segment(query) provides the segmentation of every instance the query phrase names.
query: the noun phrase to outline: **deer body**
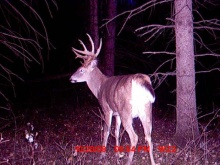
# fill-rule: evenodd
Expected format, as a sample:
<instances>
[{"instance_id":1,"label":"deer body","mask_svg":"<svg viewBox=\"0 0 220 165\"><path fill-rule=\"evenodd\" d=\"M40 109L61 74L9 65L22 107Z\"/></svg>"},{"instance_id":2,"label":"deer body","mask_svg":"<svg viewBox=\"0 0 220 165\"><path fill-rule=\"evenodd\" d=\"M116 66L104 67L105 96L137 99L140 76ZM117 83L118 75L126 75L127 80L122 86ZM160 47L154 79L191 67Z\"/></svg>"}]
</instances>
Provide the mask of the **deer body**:
<instances>
[{"instance_id":1,"label":"deer body","mask_svg":"<svg viewBox=\"0 0 220 165\"><path fill-rule=\"evenodd\" d=\"M109 78L108 78L103 82L101 86L97 97L102 107L106 104L113 112L117 112L122 116L123 111L125 111L131 113L132 118L137 117L142 114L141 109L142 111L141 106L143 106L147 103L150 102L154 102L154 94L152 89L152 93L150 93L150 92L147 87L148 87L152 88L147 80L149 78L145 75L141 74L135 74L133 75L114 76ZM141 83L146 83L146 86L142 85Z\"/></svg>"},{"instance_id":2,"label":"deer body","mask_svg":"<svg viewBox=\"0 0 220 165\"><path fill-rule=\"evenodd\" d=\"M142 74L138 74L117 76L108 77L103 74L98 68L96 59L87 54L93 54L97 56L99 53L101 46L99 47L97 55L94 52L94 46L91 38L88 34L91 44L92 42L92 53L87 51L84 44L80 41L83 46L85 50L83 51L77 50L73 48L73 50L79 58L83 57L77 53L88 55L88 59L83 58L85 63L72 75L70 79L72 83L81 82L85 81L92 92L98 100L101 106L104 113L105 119L104 136L102 145L106 147L108 138L110 131L112 116L116 116L116 125L115 130L116 146L119 146L119 132L121 123L127 132L129 136L132 147L136 147L138 141L138 137L134 131L132 124L133 118L139 117L142 123L144 130L145 135L145 139L148 143L150 148L150 158L153 165L155 164L153 156L153 146L151 141L152 119L152 104L155 100L155 96L153 88L152 89L150 78L146 75ZM131 164L134 152L130 152L127 161L127 165Z\"/></svg>"}]
</instances>

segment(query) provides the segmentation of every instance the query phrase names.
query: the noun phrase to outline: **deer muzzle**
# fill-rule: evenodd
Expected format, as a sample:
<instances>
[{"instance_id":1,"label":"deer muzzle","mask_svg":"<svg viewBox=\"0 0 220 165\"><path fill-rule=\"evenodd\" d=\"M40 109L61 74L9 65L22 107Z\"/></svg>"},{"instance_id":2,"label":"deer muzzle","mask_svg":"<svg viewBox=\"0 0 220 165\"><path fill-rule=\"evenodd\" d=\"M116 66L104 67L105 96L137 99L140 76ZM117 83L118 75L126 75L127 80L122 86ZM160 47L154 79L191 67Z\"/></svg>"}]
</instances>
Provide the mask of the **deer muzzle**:
<instances>
[{"instance_id":1,"label":"deer muzzle","mask_svg":"<svg viewBox=\"0 0 220 165\"><path fill-rule=\"evenodd\" d=\"M77 80L72 77L70 79L71 83L77 83Z\"/></svg>"}]
</instances>

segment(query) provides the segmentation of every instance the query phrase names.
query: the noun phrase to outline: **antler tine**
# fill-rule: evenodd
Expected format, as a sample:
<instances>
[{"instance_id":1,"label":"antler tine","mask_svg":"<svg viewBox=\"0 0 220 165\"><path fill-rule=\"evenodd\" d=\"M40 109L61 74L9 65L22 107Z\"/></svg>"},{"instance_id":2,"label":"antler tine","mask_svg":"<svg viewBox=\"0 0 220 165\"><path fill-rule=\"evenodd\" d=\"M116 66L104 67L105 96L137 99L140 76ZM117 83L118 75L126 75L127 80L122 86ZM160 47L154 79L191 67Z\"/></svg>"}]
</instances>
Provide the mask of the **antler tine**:
<instances>
[{"instance_id":1,"label":"antler tine","mask_svg":"<svg viewBox=\"0 0 220 165\"><path fill-rule=\"evenodd\" d=\"M84 50L84 51L88 51L85 45L82 41L82 40L79 39L80 44L83 46Z\"/></svg>"},{"instance_id":2,"label":"antler tine","mask_svg":"<svg viewBox=\"0 0 220 165\"><path fill-rule=\"evenodd\" d=\"M98 48L96 53L95 54L96 58L98 56L101 50L102 44L102 39L100 39L100 43L99 48Z\"/></svg>"},{"instance_id":3,"label":"antler tine","mask_svg":"<svg viewBox=\"0 0 220 165\"><path fill-rule=\"evenodd\" d=\"M94 56L94 53L90 52L87 49L82 51L82 50L79 50L72 47L73 52L74 51L75 54L77 53L77 55L82 56L82 55L80 55L80 54L87 55L87 56ZM85 45L83 47L84 47ZM81 53L79 54L79 53ZM84 57L84 56L83 57Z\"/></svg>"},{"instance_id":4,"label":"antler tine","mask_svg":"<svg viewBox=\"0 0 220 165\"><path fill-rule=\"evenodd\" d=\"M79 53L82 53L83 52L72 47L72 51L76 54L76 58L82 58L84 60L88 59L88 57L87 56L80 55ZM78 52L80 52L78 53Z\"/></svg>"},{"instance_id":5,"label":"antler tine","mask_svg":"<svg viewBox=\"0 0 220 165\"><path fill-rule=\"evenodd\" d=\"M84 59L82 60L84 61L80 63L83 65L89 58L90 57L81 55L75 51L77 50L73 48L72 49L73 51L76 55L75 59L76 58Z\"/></svg>"},{"instance_id":6,"label":"antler tine","mask_svg":"<svg viewBox=\"0 0 220 165\"><path fill-rule=\"evenodd\" d=\"M94 50L94 43L90 35L87 33L87 35L89 38L92 48L91 54L92 52L94 56L95 55Z\"/></svg>"}]
</instances>

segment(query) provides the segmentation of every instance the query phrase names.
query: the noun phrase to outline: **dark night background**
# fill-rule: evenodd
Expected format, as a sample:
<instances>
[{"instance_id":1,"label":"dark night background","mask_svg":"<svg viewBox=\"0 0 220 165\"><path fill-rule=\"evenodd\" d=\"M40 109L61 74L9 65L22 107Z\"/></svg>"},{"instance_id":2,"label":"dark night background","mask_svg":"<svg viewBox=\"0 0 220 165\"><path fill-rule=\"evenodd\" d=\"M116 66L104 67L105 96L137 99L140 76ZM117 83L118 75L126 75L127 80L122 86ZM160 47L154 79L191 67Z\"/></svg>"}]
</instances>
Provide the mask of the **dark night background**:
<instances>
[{"instance_id":1,"label":"dark night background","mask_svg":"<svg viewBox=\"0 0 220 165\"><path fill-rule=\"evenodd\" d=\"M87 1L75 1L66 0L62 1L57 1L58 5L58 9L57 12L54 6L51 7L53 18L50 18L47 8L39 3L35 4L35 7L43 19L48 32L49 38L55 49L52 48L47 56L46 46L43 51L44 60L43 65L44 66L32 63L28 74L24 69L20 63L14 66L17 73L26 81L20 82L15 80L16 84L15 88L17 97L11 99L16 101L17 99L25 97L30 98L26 92L29 90L34 90L35 87L44 88L52 90L60 89L60 91L70 90L74 90L74 85L70 84L69 77L80 65L79 60L75 60L75 55L71 52L71 47L79 47L78 40L79 38L85 40L85 35L88 31L88 25L89 5ZM167 44L174 35L171 31L167 31L167 37L163 36L157 40L150 43L144 43L144 38L137 37L134 30L142 25L159 22L164 23L163 19L170 16L170 12L169 5L166 5L167 9L158 7L153 10L150 17L146 16L150 13L145 12L139 16L134 17L127 25L122 32L116 39L116 75L123 74L127 74L140 72L148 74L152 73L162 61L166 60L166 57L158 56L153 56L143 55L142 52L148 50L163 50L165 46L168 50L175 51L174 41L173 44ZM205 109L213 108L212 105L219 106L220 100L220 92L219 85L220 77L219 71L214 71L210 73L197 74L197 97L198 107L202 106ZM166 109L168 104L175 105L175 92L171 92L175 89L175 77L168 77L166 81L158 88L156 89L157 99L156 105L160 106ZM220 66L218 58L203 57L196 65L197 69L203 70L207 68L216 67ZM118 13L138 6L144 2L140 1L121 1L118 4ZM211 9L210 8L199 10L206 18L220 18L217 5ZM34 95L47 95L49 91L42 91L39 88ZM219 46L219 37L215 40L210 40L210 37L204 37ZM172 67L169 65L165 66L164 70L174 69L175 65L174 63ZM120 28L122 24L119 18L116 26ZM208 34L202 31L200 35L206 35ZM104 30L100 28L101 36ZM106 9L100 8L101 13ZM196 50L201 54L203 50ZM104 19L104 16L100 16L100 19ZM103 21L99 21L101 26ZM84 89L88 87L82 85ZM215 46L213 49L217 49ZM199 65L201 61L202 65Z\"/></svg>"},{"instance_id":2,"label":"dark night background","mask_svg":"<svg viewBox=\"0 0 220 165\"><path fill-rule=\"evenodd\" d=\"M79 44L78 39L86 40L86 34L89 29L89 0L57 0L58 10L51 4L51 9L53 18L51 18L47 8L38 1L34 2L33 6L42 18L46 27L50 41L55 46L48 51L44 42L42 44L43 64L31 63L27 73L21 59L16 59L11 67L14 72L22 77L24 81L13 78L15 95L10 85L6 85L3 90L10 100L10 104L12 107L13 113L4 110L0 110L0 131L10 128L14 128L13 124L15 119L25 118L20 124L23 125L32 120L34 124L41 123L41 119L52 123L52 121L59 123L53 125L47 124L48 127L53 126L57 128L55 135L60 132L59 124L67 126L68 124L67 119L70 115L76 123L81 121L82 123L86 120L94 122L94 118L90 118L92 112L88 112L88 109L98 105L97 101L88 88L85 83L75 84L71 84L69 80L70 76L80 65L80 61L75 58L75 54L71 51L71 47L81 48ZM144 43L145 38L138 37L134 30L143 25L154 23L166 24L165 19L170 17L170 5L159 6L149 11L147 11L129 20L127 24L119 36L116 36L115 75L138 73L152 74L159 65L164 61L170 58L170 56L150 55L145 55L141 52L155 50L161 51L165 49L168 51L175 51L175 47L173 39L175 33L170 30L166 31L166 35L162 35L150 42ZM215 71L208 73L197 74L196 77L197 106L199 115L212 112L220 107L220 71ZM155 90L156 96L156 101L154 105L154 118L164 118L164 116L175 118L175 86L175 76L170 76ZM213 68L220 68L220 62L219 57L203 57L196 60L196 70L207 70ZM118 3L118 13L137 7L147 1L143 0L120 0ZM220 33L218 30L216 39L212 39L205 30L199 33L214 51L215 49L220 55ZM204 18L213 18L220 19L220 6L210 6L203 9L201 6L197 7L204 16ZM100 7L100 27L105 20L105 7ZM166 65L159 71L171 71L175 69L175 62L171 65ZM122 26L124 17L117 19L117 33ZM76 131L79 129L86 130L90 130L85 126L77 128L71 125L69 129ZM204 49L196 44L196 51L199 53L205 53ZM104 37L105 28L100 28L100 37ZM84 107L86 119L81 119L81 112ZM74 120L74 115L79 115L78 119ZM18 8L25 11L23 7L18 5ZM38 128L44 130L45 125ZM38 119L39 111L42 115ZM194 20L199 19L195 15ZM16 4L15 0L10 1ZM78 134L82 137L85 134ZM66 135L71 139L71 135ZM35 117L39 120L34 121ZM95 123L90 123L91 126ZM161 126L166 128L166 125ZM58 121L63 119L64 121Z\"/></svg>"}]
</instances>

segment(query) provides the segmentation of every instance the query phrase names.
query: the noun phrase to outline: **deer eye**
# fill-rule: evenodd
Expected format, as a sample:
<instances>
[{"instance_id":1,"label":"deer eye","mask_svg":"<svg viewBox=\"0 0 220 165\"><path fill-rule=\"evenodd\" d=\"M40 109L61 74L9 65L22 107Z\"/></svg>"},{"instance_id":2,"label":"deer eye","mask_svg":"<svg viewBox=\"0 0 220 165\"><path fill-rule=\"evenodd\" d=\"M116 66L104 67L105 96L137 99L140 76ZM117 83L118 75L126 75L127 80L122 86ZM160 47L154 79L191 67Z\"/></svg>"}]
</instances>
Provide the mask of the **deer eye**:
<instances>
[{"instance_id":1,"label":"deer eye","mask_svg":"<svg viewBox=\"0 0 220 165\"><path fill-rule=\"evenodd\" d=\"M84 73L84 69L82 68L78 71L80 71L80 73Z\"/></svg>"}]
</instances>

